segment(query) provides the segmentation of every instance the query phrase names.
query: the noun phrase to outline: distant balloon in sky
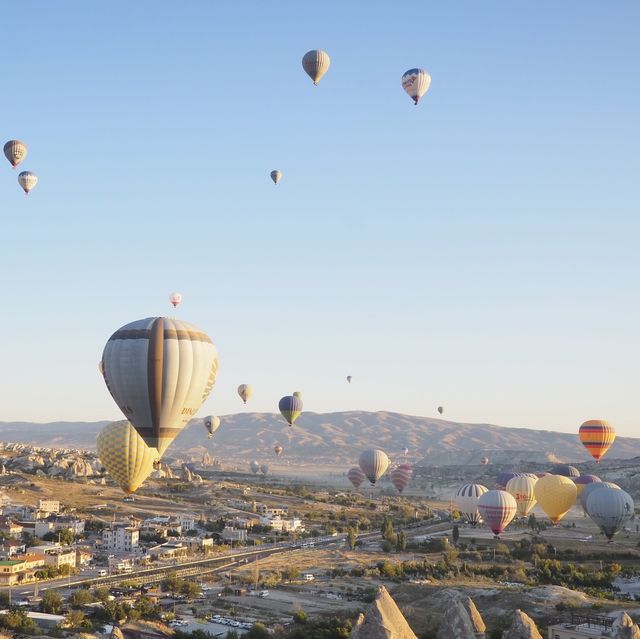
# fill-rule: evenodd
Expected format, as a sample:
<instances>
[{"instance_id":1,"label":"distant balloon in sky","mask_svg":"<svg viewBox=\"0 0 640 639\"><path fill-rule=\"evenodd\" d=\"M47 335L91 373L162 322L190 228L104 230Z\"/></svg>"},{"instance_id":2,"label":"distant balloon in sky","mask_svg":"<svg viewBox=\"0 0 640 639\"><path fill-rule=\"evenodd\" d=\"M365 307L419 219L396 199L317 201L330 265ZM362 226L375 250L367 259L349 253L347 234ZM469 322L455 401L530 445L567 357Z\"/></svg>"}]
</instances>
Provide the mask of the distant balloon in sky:
<instances>
[{"instance_id":1,"label":"distant balloon in sky","mask_svg":"<svg viewBox=\"0 0 640 639\"><path fill-rule=\"evenodd\" d=\"M280 457L283 452L284 448L279 444L274 446L274 451L276 455L276 456Z\"/></svg>"},{"instance_id":2,"label":"distant balloon in sky","mask_svg":"<svg viewBox=\"0 0 640 639\"><path fill-rule=\"evenodd\" d=\"M258 461L254 460L252 462L251 460L249 467L250 469L253 474L257 474L259 472L260 468L260 464Z\"/></svg>"},{"instance_id":3,"label":"distant balloon in sky","mask_svg":"<svg viewBox=\"0 0 640 639\"><path fill-rule=\"evenodd\" d=\"M135 492L149 476L154 468L154 462L159 459L159 452L154 448L149 448L129 421L118 421L107 425L99 433L96 441L98 457L110 475L120 486L125 493L129 494Z\"/></svg>"},{"instance_id":4,"label":"distant balloon in sky","mask_svg":"<svg viewBox=\"0 0 640 639\"><path fill-rule=\"evenodd\" d=\"M439 414L442 415L444 412L444 407L439 405L437 409Z\"/></svg>"},{"instance_id":5,"label":"distant balloon in sky","mask_svg":"<svg viewBox=\"0 0 640 639\"><path fill-rule=\"evenodd\" d=\"M313 81L316 86L328 70L330 66L330 57L324 50L310 50L303 56L302 63L303 68Z\"/></svg>"},{"instance_id":6,"label":"distant balloon in sky","mask_svg":"<svg viewBox=\"0 0 640 639\"><path fill-rule=\"evenodd\" d=\"M109 339L103 351L103 377L108 389L116 403L149 447L156 448L161 455L196 413L209 394L216 380L218 365L216 348L208 335L192 324L164 317L151 317L130 323L117 330Z\"/></svg>"},{"instance_id":7,"label":"distant balloon in sky","mask_svg":"<svg viewBox=\"0 0 640 639\"><path fill-rule=\"evenodd\" d=\"M403 453L405 457L407 456L409 452L409 448L407 447L406 446L403 450Z\"/></svg>"},{"instance_id":8,"label":"distant balloon in sky","mask_svg":"<svg viewBox=\"0 0 640 639\"><path fill-rule=\"evenodd\" d=\"M596 461L598 463L614 442L616 435L614 427L606 421L602 420L588 420L581 425L579 431L579 437L581 442Z\"/></svg>"},{"instance_id":9,"label":"distant balloon in sky","mask_svg":"<svg viewBox=\"0 0 640 639\"><path fill-rule=\"evenodd\" d=\"M359 466L369 480L372 485L374 485L378 479L384 475L389 465L389 459L385 452L379 449L367 449L362 452L359 458Z\"/></svg>"},{"instance_id":10,"label":"distant balloon in sky","mask_svg":"<svg viewBox=\"0 0 640 639\"><path fill-rule=\"evenodd\" d=\"M482 520L478 509L478 498L489 490L485 486L478 484L467 484L458 489L455 499L456 505L467 521L473 526L477 525Z\"/></svg>"},{"instance_id":11,"label":"distant balloon in sky","mask_svg":"<svg viewBox=\"0 0 640 639\"><path fill-rule=\"evenodd\" d=\"M488 465L490 460L489 459L488 457L484 456L483 456L481 460L481 464L484 465Z\"/></svg>"},{"instance_id":12,"label":"distant balloon in sky","mask_svg":"<svg viewBox=\"0 0 640 639\"><path fill-rule=\"evenodd\" d=\"M279 404L279 409L282 415L289 425L292 426L302 413L303 405L301 398L294 395L286 396L280 399Z\"/></svg>"},{"instance_id":13,"label":"distant balloon in sky","mask_svg":"<svg viewBox=\"0 0 640 639\"><path fill-rule=\"evenodd\" d=\"M566 514L573 505L577 496L577 490L573 481L568 477L560 475L548 475L541 478L536 482L534 490L534 495L538 503L554 525L558 523Z\"/></svg>"},{"instance_id":14,"label":"distant balloon in sky","mask_svg":"<svg viewBox=\"0 0 640 639\"><path fill-rule=\"evenodd\" d=\"M302 399L302 393L299 391L294 391L292 395L297 398L300 399Z\"/></svg>"},{"instance_id":15,"label":"distant balloon in sky","mask_svg":"<svg viewBox=\"0 0 640 639\"><path fill-rule=\"evenodd\" d=\"M3 150L6 158L14 169L26 158L28 151L27 146L22 142L18 140L10 140L4 144Z\"/></svg>"},{"instance_id":16,"label":"distant balloon in sky","mask_svg":"<svg viewBox=\"0 0 640 639\"><path fill-rule=\"evenodd\" d=\"M36 174L30 171L22 171L18 176L18 181L25 193L25 195L28 195L32 189L36 186L38 182L38 178Z\"/></svg>"},{"instance_id":17,"label":"distant balloon in sky","mask_svg":"<svg viewBox=\"0 0 640 639\"><path fill-rule=\"evenodd\" d=\"M175 308L181 304L182 300L182 296L179 292L175 292L171 294L169 298L170 302L173 306Z\"/></svg>"},{"instance_id":18,"label":"distant balloon in sky","mask_svg":"<svg viewBox=\"0 0 640 639\"><path fill-rule=\"evenodd\" d=\"M359 467L353 467L348 471L347 476L349 480L356 489L359 487L366 478L365 474L362 471Z\"/></svg>"},{"instance_id":19,"label":"distant balloon in sky","mask_svg":"<svg viewBox=\"0 0 640 639\"><path fill-rule=\"evenodd\" d=\"M273 180L274 184L278 184L282 177L282 172L279 170L272 170L270 174L271 179Z\"/></svg>"},{"instance_id":20,"label":"distant balloon in sky","mask_svg":"<svg viewBox=\"0 0 640 639\"><path fill-rule=\"evenodd\" d=\"M419 101L428 90L431 83L431 77L426 70L418 68L414 68L405 72L402 77L402 86L407 93L414 101L415 105L417 105Z\"/></svg>"},{"instance_id":21,"label":"distant balloon in sky","mask_svg":"<svg viewBox=\"0 0 640 639\"><path fill-rule=\"evenodd\" d=\"M496 537L502 533L515 516L517 509L517 504L513 496L507 492L502 490L491 490L480 495L477 505L479 513L487 527L493 532Z\"/></svg>"},{"instance_id":22,"label":"distant balloon in sky","mask_svg":"<svg viewBox=\"0 0 640 639\"><path fill-rule=\"evenodd\" d=\"M242 384L237 388L238 395L242 398L244 405L250 399L253 393L252 386L247 384Z\"/></svg>"},{"instance_id":23,"label":"distant balloon in sky","mask_svg":"<svg viewBox=\"0 0 640 639\"><path fill-rule=\"evenodd\" d=\"M351 374L350 376L349 374L346 378L347 382L350 384L351 384L352 378Z\"/></svg>"},{"instance_id":24,"label":"distant balloon in sky","mask_svg":"<svg viewBox=\"0 0 640 639\"><path fill-rule=\"evenodd\" d=\"M210 439L219 427L221 422L220 417L211 415L204 418L204 424L206 429L208 433L208 438Z\"/></svg>"},{"instance_id":25,"label":"distant balloon in sky","mask_svg":"<svg viewBox=\"0 0 640 639\"><path fill-rule=\"evenodd\" d=\"M269 470L269 466L266 464L261 464L260 467L260 472L265 476L268 474Z\"/></svg>"}]
</instances>

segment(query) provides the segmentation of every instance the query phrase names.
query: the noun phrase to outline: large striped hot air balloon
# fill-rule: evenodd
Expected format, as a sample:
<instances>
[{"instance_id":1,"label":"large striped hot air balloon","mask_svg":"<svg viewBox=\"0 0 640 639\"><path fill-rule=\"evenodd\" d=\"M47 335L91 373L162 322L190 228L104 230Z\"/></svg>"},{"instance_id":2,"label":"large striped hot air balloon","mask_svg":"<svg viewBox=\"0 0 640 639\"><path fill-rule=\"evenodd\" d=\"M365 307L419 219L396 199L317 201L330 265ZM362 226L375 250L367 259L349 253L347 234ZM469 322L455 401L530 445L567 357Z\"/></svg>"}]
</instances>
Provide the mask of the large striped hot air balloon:
<instances>
[{"instance_id":1,"label":"large striped hot air balloon","mask_svg":"<svg viewBox=\"0 0 640 639\"><path fill-rule=\"evenodd\" d=\"M414 68L405 72L402 77L402 86L407 93L413 100L415 105L417 105L419 101L428 90L431 83L431 76L426 70L419 68Z\"/></svg>"},{"instance_id":2,"label":"large striped hot air balloon","mask_svg":"<svg viewBox=\"0 0 640 639\"><path fill-rule=\"evenodd\" d=\"M456 505L469 524L474 526L481 522L481 517L478 508L478 498L489 490L485 486L478 484L467 484L458 489L455 499Z\"/></svg>"},{"instance_id":3,"label":"large striped hot air balloon","mask_svg":"<svg viewBox=\"0 0 640 639\"><path fill-rule=\"evenodd\" d=\"M612 482L604 482L600 481L589 484L585 486L581 493L580 498L580 503L586 516L588 513L587 506L590 495L597 490L606 487L616 489L621 489L618 485Z\"/></svg>"},{"instance_id":4,"label":"large striped hot air balloon","mask_svg":"<svg viewBox=\"0 0 640 639\"><path fill-rule=\"evenodd\" d=\"M25 194L25 195L29 195L30 191L36 186L38 182L38 178L36 174L30 171L22 171L18 176L18 181Z\"/></svg>"},{"instance_id":5,"label":"large striped hot air balloon","mask_svg":"<svg viewBox=\"0 0 640 639\"><path fill-rule=\"evenodd\" d=\"M540 506L555 526L566 514L575 502L577 494L577 490L573 481L568 477L560 475L548 475L539 479L535 485L534 494Z\"/></svg>"},{"instance_id":6,"label":"large striped hot air balloon","mask_svg":"<svg viewBox=\"0 0 640 639\"><path fill-rule=\"evenodd\" d=\"M506 486L506 491L510 493L514 498L517 504L517 514L522 517L526 517L536 504L536 499L534 493L535 485L538 481L537 477L525 476L524 475L510 479Z\"/></svg>"},{"instance_id":7,"label":"large striped hot air balloon","mask_svg":"<svg viewBox=\"0 0 640 639\"><path fill-rule=\"evenodd\" d=\"M204 418L204 425L208 433L208 438L210 439L219 427L221 422L220 418L216 416L211 415Z\"/></svg>"},{"instance_id":8,"label":"large striped hot air balloon","mask_svg":"<svg viewBox=\"0 0 640 639\"><path fill-rule=\"evenodd\" d=\"M596 461L598 463L614 442L616 435L614 427L606 421L602 420L588 420L581 425L579 431L579 437L581 442Z\"/></svg>"},{"instance_id":9,"label":"large striped hot air balloon","mask_svg":"<svg viewBox=\"0 0 640 639\"><path fill-rule=\"evenodd\" d=\"M247 384L242 384L237 388L238 395L242 398L244 405L250 399L253 393L252 386Z\"/></svg>"},{"instance_id":10,"label":"large striped hot air balloon","mask_svg":"<svg viewBox=\"0 0 640 639\"><path fill-rule=\"evenodd\" d=\"M279 402L279 409L282 415L289 425L292 426L302 413L303 405L301 398L298 396L293 395L282 397Z\"/></svg>"},{"instance_id":11,"label":"large striped hot air balloon","mask_svg":"<svg viewBox=\"0 0 640 639\"><path fill-rule=\"evenodd\" d=\"M623 490L604 486L600 490L596 490L588 497L587 504L587 512L590 518L597 524L608 539L611 542L613 536L633 517L634 511L634 502L631 496Z\"/></svg>"},{"instance_id":12,"label":"large striped hot air balloon","mask_svg":"<svg viewBox=\"0 0 640 639\"><path fill-rule=\"evenodd\" d=\"M366 478L365 474L362 471L359 467L353 467L347 472L347 477L355 489L359 488L362 483Z\"/></svg>"},{"instance_id":13,"label":"large striped hot air balloon","mask_svg":"<svg viewBox=\"0 0 640 639\"><path fill-rule=\"evenodd\" d=\"M517 510L517 504L512 495L505 491L499 490L490 490L480 496L477 503L478 510L486 526L493 532L496 537L500 535L514 518Z\"/></svg>"},{"instance_id":14,"label":"large striped hot air balloon","mask_svg":"<svg viewBox=\"0 0 640 639\"><path fill-rule=\"evenodd\" d=\"M384 475L389 465L389 459L385 452L379 449L367 449L360 454L359 461L359 466L369 480L372 485L374 485L378 479Z\"/></svg>"},{"instance_id":15,"label":"large striped hot air balloon","mask_svg":"<svg viewBox=\"0 0 640 639\"><path fill-rule=\"evenodd\" d=\"M215 382L218 366L216 349L209 336L193 325L182 321L160 317L152 317L133 322L122 327L110 337L104 349L102 358L104 380L114 400L148 446L157 449L161 455L196 413L209 394Z\"/></svg>"},{"instance_id":16,"label":"large striped hot air balloon","mask_svg":"<svg viewBox=\"0 0 640 639\"><path fill-rule=\"evenodd\" d=\"M586 486L590 485L589 484L601 482L600 478L594 475L587 474L573 479L577 489L577 496L579 499Z\"/></svg>"},{"instance_id":17,"label":"large striped hot air balloon","mask_svg":"<svg viewBox=\"0 0 640 639\"><path fill-rule=\"evenodd\" d=\"M412 474L410 468L408 470L405 464L397 467L392 470L390 474L390 478L391 482L399 493L402 493L410 481Z\"/></svg>"},{"instance_id":18,"label":"large striped hot air balloon","mask_svg":"<svg viewBox=\"0 0 640 639\"><path fill-rule=\"evenodd\" d=\"M28 151L27 146L22 142L18 140L10 140L4 144L3 150L6 158L14 169L26 158Z\"/></svg>"},{"instance_id":19,"label":"large striped hot air balloon","mask_svg":"<svg viewBox=\"0 0 640 639\"><path fill-rule=\"evenodd\" d=\"M118 421L105 426L97 436L97 453L100 460L110 475L120 486L125 493L130 494L136 491L154 470L154 462L159 459L159 452L154 448L149 448L129 421Z\"/></svg>"},{"instance_id":20,"label":"large striped hot air balloon","mask_svg":"<svg viewBox=\"0 0 640 639\"><path fill-rule=\"evenodd\" d=\"M322 50L310 50L303 56L302 63L303 69L312 80L316 86L328 70L331 62L328 54Z\"/></svg>"}]
</instances>

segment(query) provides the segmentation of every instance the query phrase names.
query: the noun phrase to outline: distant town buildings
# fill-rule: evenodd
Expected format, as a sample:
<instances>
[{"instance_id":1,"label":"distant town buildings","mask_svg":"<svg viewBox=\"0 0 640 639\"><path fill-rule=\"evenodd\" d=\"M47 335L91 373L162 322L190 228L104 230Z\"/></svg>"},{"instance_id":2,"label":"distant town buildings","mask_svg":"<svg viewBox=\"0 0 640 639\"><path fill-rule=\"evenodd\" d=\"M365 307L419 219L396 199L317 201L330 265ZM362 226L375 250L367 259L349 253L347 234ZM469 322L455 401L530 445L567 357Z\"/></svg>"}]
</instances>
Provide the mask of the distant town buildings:
<instances>
[{"instance_id":1,"label":"distant town buildings","mask_svg":"<svg viewBox=\"0 0 640 639\"><path fill-rule=\"evenodd\" d=\"M124 525L117 525L113 527L102 530L102 548L107 551L124 553L131 552L139 546L139 541L140 529L135 527Z\"/></svg>"}]
</instances>

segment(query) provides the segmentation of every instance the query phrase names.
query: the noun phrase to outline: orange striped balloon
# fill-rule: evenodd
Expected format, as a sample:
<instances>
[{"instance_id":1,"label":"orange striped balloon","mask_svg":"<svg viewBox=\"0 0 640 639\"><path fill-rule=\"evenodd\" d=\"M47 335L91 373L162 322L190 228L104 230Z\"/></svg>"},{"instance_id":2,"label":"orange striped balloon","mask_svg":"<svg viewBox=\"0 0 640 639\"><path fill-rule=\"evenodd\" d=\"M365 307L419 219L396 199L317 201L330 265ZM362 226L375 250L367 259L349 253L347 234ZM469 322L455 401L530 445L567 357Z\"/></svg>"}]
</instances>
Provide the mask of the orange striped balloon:
<instances>
[{"instance_id":1,"label":"orange striped balloon","mask_svg":"<svg viewBox=\"0 0 640 639\"><path fill-rule=\"evenodd\" d=\"M581 442L598 463L601 458L608 450L614 442L616 435L614 427L606 421L602 420L588 420L581 425L579 431L579 437Z\"/></svg>"}]
</instances>

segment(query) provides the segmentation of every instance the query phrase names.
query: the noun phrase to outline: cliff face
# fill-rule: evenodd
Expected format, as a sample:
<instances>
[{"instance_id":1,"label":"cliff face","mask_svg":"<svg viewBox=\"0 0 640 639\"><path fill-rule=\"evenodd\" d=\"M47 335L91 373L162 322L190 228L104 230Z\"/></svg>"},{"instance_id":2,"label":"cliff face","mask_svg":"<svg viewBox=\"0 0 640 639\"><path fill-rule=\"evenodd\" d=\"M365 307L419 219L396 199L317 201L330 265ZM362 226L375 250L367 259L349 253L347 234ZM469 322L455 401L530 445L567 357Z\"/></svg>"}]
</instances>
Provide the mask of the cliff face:
<instances>
[{"instance_id":1,"label":"cliff face","mask_svg":"<svg viewBox=\"0 0 640 639\"><path fill-rule=\"evenodd\" d=\"M516 610L514 614L513 622L511 627L502 634L502 639L543 639L543 638L532 619L525 613L520 610Z\"/></svg>"},{"instance_id":2,"label":"cliff face","mask_svg":"<svg viewBox=\"0 0 640 639\"><path fill-rule=\"evenodd\" d=\"M380 586L376 597L363 614L358 618L350 636L351 639L419 639L411 629L397 605L384 586Z\"/></svg>"},{"instance_id":3,"label":"cliff face","mask_svg":"<svg viewBox=\"0 0 640 639\"><path fill-rule=\"evenodd\" d=\"M640 639L640 629L637 624L636 625L626 612L622 612L615 621L612 627L612 633L613 639Z\"/></svg>"}]
</instances>

